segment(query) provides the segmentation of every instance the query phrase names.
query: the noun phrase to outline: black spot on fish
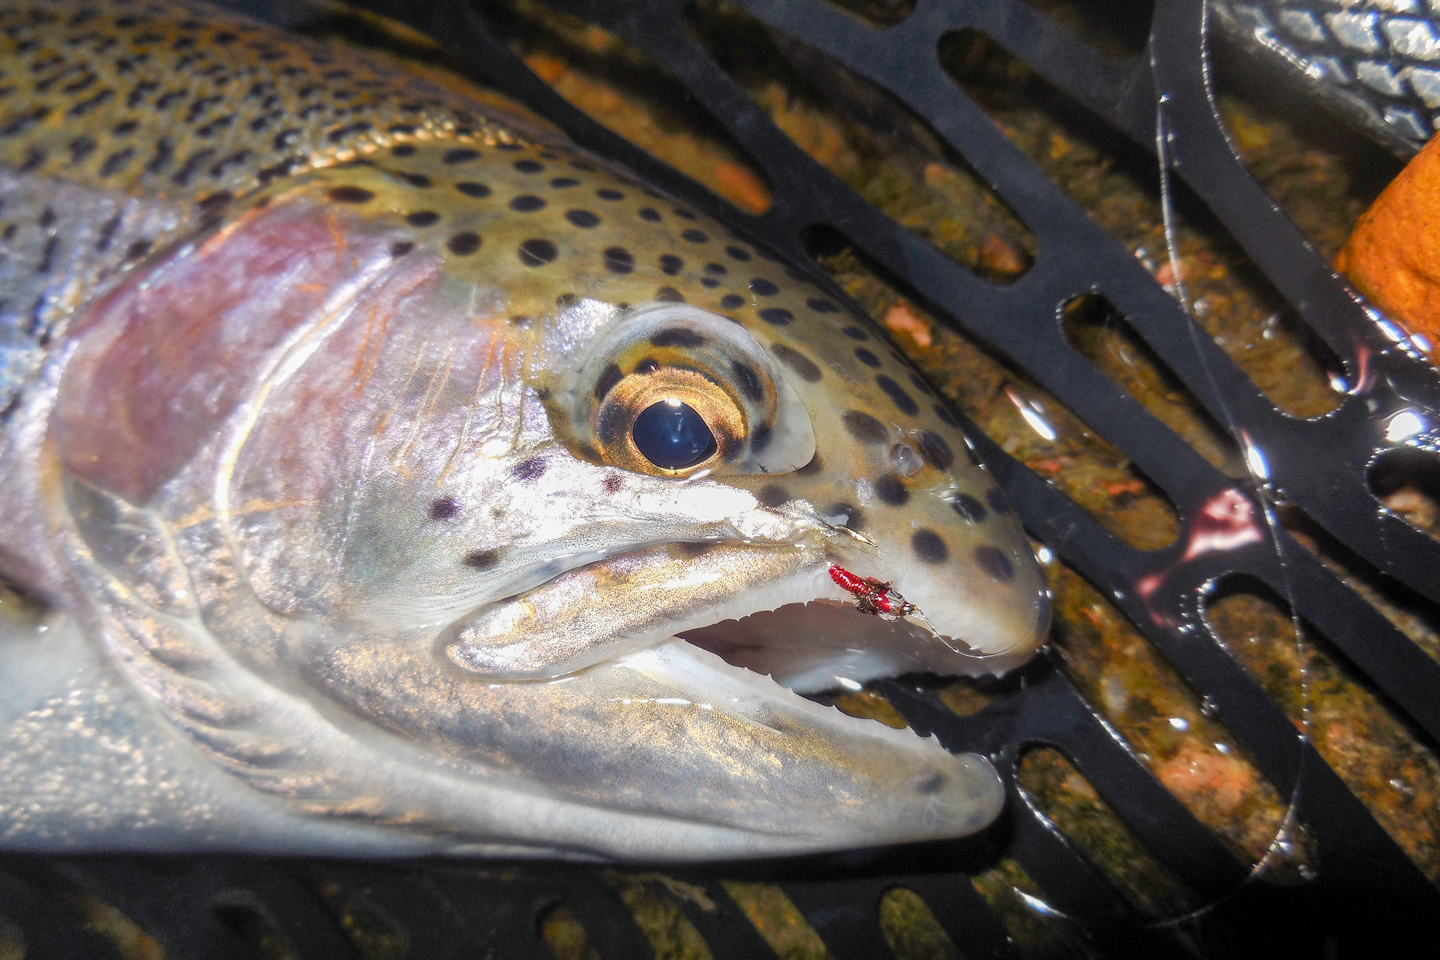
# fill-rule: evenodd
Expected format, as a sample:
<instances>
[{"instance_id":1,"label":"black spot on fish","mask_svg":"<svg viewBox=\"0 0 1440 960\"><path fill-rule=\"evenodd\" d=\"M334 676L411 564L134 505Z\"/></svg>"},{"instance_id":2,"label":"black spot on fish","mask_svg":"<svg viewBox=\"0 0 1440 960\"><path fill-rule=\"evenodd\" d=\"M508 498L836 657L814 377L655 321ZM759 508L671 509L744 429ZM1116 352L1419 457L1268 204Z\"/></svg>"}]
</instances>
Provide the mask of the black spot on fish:
<instances>
[{"instance_id":1,"label":"black spot on fish","mask_svg":"<svg viewBox=\"0 0 1440 960\"><path fill-rule=\"evenodd\" d=\"M573 178L555 178L550 181L551 188L556 189L562 189L571 188L579 185L579 181Z\"/></svg>"},{"instance_id":2,"label":"black spot on fish","mask_svg":"<svg viewBox=\"0 0 1440 960\"><path fill-rule=\"evenodd\" d=\"M82 135L71 142L70 146L71 158L71 164L81 164L98 146L95 139Z\"/></svg>"},{"instance_id":3,"label":"black spot on fish","mask_svg":"<svg viewBox=\"0 0 1440 960\"><path fill-rule=\"evenodd\" d=\"M603 250L604 265L610 272L618 274L630 274L634 268L634 256L627 250L620 247L611 247Z\"/></svg>"},{"instance_id":4,"label":"black spot on fish","mask_svg":"<svg viewBox=\"0 0 1440 960\"><path fill-rule=\"evenodd\" d=\"M719 286L719 281L709 276L700 278L700 284L707 289L713 289Z\"/></svg>"},{"instance_id":5,"label":"black spot on fish","mask_svg":"<svg viewBox=\"0 0 1440 960\"><path fill-rule=\"evenodd\" d=\"M885 425L868 414L858 410L848 410L843 418L845 425L845 429L849 431L851 436L863 443L886 443L890 438L890 431L885 429Z\"/></svg>"},{"instance_id":6,"label":"black spot on fish","mask_svg":"<svg viewBox=\"0 0 1440 960\"><path fill-rule=\"evenodd\" d=\"M901 386L888 376L883 374L876 377L876 382L901 412L910 415L918 414L918 406L914 400Z\"/></svg>"},{"instance_id":7,"label":"black spot on fish","mask_svg":"<svg viewBox=\"0 0 1440 960\"><path fill-rule=\"evenodd\" d=\"M1009 557L997 547L986 545L975 548L973 555L978 566L997 582L1010 582L1014 575L1013 565Z\"/></svg>"},{"instance_id":8,"label":"black spot on fish","mask_svg":"<svg viewBox=\"0 0 1440 960\"><path fill-rule=\"evenodd\" d=\"M526 482L536 480L544 474L548 465L544 459L538 456L528 458L517 463L511 470L511 475L515 480Z\"/></svg>"},{"instance_id":9,"label":"black spot on fish","mask_svg":"<svg viewBox=\"0 0 1440 960\"><path fill-rule=\"evenodd\" d=\"M454 254L460 256L466 256L474 253L479 250L482 244L482 236L472 231L464 231L451 236L446 243L448 249Z\"/></svg>"},{"instance_id":10,"label":"black spot on fish","mask_svg":"<svg viewBox=\"0 0 1440 960\"><path fill-rule=\"evenodd\" d=\"M472 182L460 182L456 184L456 189L464 195L474 198L485 198L490 196L492 191L489 187L483 184Z\"/></svg>"},{"instance_id":11,"label":"black spot on fish","mask_svg":"<svg viewBox=\"0 0 1440 960\"><path fill-rule=\"evenodd\" d=\"M531 195L521 195L512 199L509 204L510 209L520 212L533 212L542 209L546 206L546 201L537 196Z\"/></svg>"},{"instance_id":12,"label":"black spot on fish","mask_svg":"<svg viewBox=\"0 0 1440 960\"><path fill-rule=\"evenodd\" d=\"M17 117L0 129L0 136L9 137L23 132L41 121L50 114L51 108L41 106L34 109Z\"/></svg>"},{"instance_id":13,"label":"black spot on fish","mask_svg":"<svg viewBox=\"0 0 1440 960\"><path fill-rule=\"evenodd\" d=\"M597 196L601 199L609 201L617 201L624 198L623 192L613 189L605 188L597 191Z\"/></svg>"},{"instance_id":14,"label":"black spot on fish","mask_svg":"<svg viewBox=\"0 0 1440 960\"><path fill-rule=\"evenodd\" d=\"M921 529L912 534L911 545L914 552L922 561L932 564L939 564L945 561L949 555L948 547L940 536L928 529Z\"/></svg>"},{"instance_id":15,"label":"black spot on fish","mask_svg":"<svg viewBox=\"0 0 1440 960\"><path fill-rule=\"evenodd\" d=\"M596 401L603 401L610 391L623 377L623 371L613 363L606 366L597 380L593 393Z\"/></svg>"},{"instance_id":16,"label":"black spot on fish","mask_svg":"<svg viewBox=\"0 0 1440 960\"><path fill-rule=\"evenodd\" d=\"M672 254L665 254L660 257L658 262L661 268L662 272L669 276L674 276L678 274L683 270L684 264L683 259Z\"/></svg>"},{"instance_id":17,"label":"black spot on fish","mask_svg":"<svg viewBox=\"0 0 1440 960\"><path fill-rule=\"evenodd\" d=\"M539 266L553 262L558 256L558 249L551 241L543 239L529 239L520 244L517 251L519 258L524 265L532 267Z\"/></svg>"},{"instance_id":18,"label":"black spot on fish","mask_svg":"<svg viewBox=\"0 0 1440 960\"><path fill-rule=\"evenodd\" d=\"M228 167L241 166L250 159L252 153L248 150L240 150L221 159L211 166L207 174L213 178L220 178Z\"/></svg>"},{"instance_id":19,"label":"black spot on fish","mask_svg":"<svg viewBox=\"0 0 1440 960\"><path fill-rule=\"evenodd\" d=\"M603 479L602 484L603 489L608 493L613 494L619 491L624 486L624 481L622 477L616 474L609 474Z\"/></svg>"},{"instance_id":20,"label":"black spot on fish","mask_svg":"<svg viewBox=\"0 0 1440 960\"><path fill-rule=\"evenodd\" d=\"M841 333L853 340L860 341L865 341L869 339L869 334L861 328L853 326L842 327Z\"/></svg>"},{"instance_id":21,"label":"black spot on fish","mask_svg":"<svg viewBox=\"0 0 1440 960\"><path fill-rule=\"evenodd\" d=\"M575 209L566 212L565 217L571 224L577 227L587 229L595 227L600 223L600 219L597 215L590 211L581 209Z\"/></svg>"},{"instance_id":22,"label":"black spot on fish","mask_svg":"<svg viewBox=\"0 0 1440 960\"><path fill-rule=\"evenodd\" d=\"M139 124L136 120L126 120L116 125L113 129L113 133L117 136L127 136L138 128Z\"/></svg>"},{"instance_id":23,"label":"black spot on fish","mask_svg":"<svg viewBox=\"0 0 1440 960\"><path fill-rule=\"evenodd\" d=\"M772 483L765 486L758 492L757 499L765 506L771 508L777 508L793 499L782 485Z\"/></svg>"},{"instance_id":24,"label":"black spot on fish","mask_svg":"<svg viewBox=\"0 0 1440 960\"><path fill-rule=\"evenodd\" d=\"M556 306L562 308L568 308L578 303L579 299L575 294L561 294L556 299Z\"/></svg>"},{"instance_id":25,"label":"black spot on fish","mask_svg":"<svg viewBox=\"0 0 1440 960\"><path fill-rule=\"evenodd\" d=\"M762 423L756 428L750 442L751 448L753 452L758 453L766 449L773 438L773 433L770 426Z\"/></svg>"},{"instance_id":26,"label":"black spot on fish","mask_svg":"<svg viewBox=\"0 0 1440 960\"><path fill-rule=\"evenodd\" d=\"M881 366L881 361L874 353L862 347L854 350L854 355L865 365L873 368L877 368Z\"/></svg>"},{"instance_id":27,"label":"black spot on fish","mask_svg":"<svg viewBox=\"0 0 1440 960\"><path fill-rule=\"evenodd\" d=\"M137 260L145 256L151 249L153 242L152 240L143 238L133 242L127 249L126 254L126 260Z\"/></svg>"},{"instance_id":28,"label":"black spot on fish","mask_svg":"<svg viewBox=\"0 0 1440 960\"><path fill-rule=\"evenodd\" d=\"M673 347L694 348L702 345L707 341L704 336L684 327L673 327L658 332L650 337L650 341L653 345L661 347Z\"/></svg>"},{"instance_id":29,"label":"black spot on fish","mask_svg":"<svg viewBox=\"0 0 1440 960\"><path fill-rule=\"evenodd\" d=\"M778 288L774 283L767 279L763 278L753 278L749 284L749 289L756 294L760 296L770 296L778 293Z\"/></svg>"},{"instance_id":30,"label":"black spot on fish","mask_svg":"<svg viewBox=\"0 0 1440 960\"><path fill-rule=\"evenodd\" d=\"M360 187L347 185L333 188L328 193L329 198L332 202L351 204L365 204L374 198L374 194L370 191Z\"/></svg>"},{"instance_id":31,"label":"black spot on fish","mask_svg":"<svg viewBox=\"0 0 1440 960\"><path fill-rule=\"evenodd\" d=\"M647 358L640 361L635 367L634 372L641 375L647 375L655 372L660 369L660 364L654 358Z\"/></svg>"},{"instance_id":32,"label":"black spot on fish","mask_svg":"<svg viewBox=\"0 0 1440 960\"><path fill-rule=\"evenodd\" d=\"M663 286L658 288L654 298L658 301L680 303L686 302L685 297L677 290L673 287L669 286Z\"/></svg>"},{"instance_id":33,"label":"black spot on fish","mask_svg":"<svg viewBox=\"0 0 1440 960\"><path fill-rule=\"evenodd\" d=\"M936 404L933 409L937 417L943 423L950 427L955 428L959 426L957 419L942 405Z\"/></svg>"},{"instance_id":34,"label":"black spot on fish","mask_svg":"<svg viewBox=\"0 0 1440 960\"><path fill-rule=\"evenodd\" d=\"M764 396L763 386L759 376L755 370L746 363L737 360L731 362L731 369L737 385L746 398L754 402L762 400Z\"/></svg>"},{"instance_id":35,"label":"black spot on fish","mask_svg":"<svg viewBox=\"0 0 1440 960\"><path fill-rule=\"evenodd\" d=\"M59 236L52 235L46 239L41 258L36 268L36 274L43 275L49 273L53 266L59 243Z\"/></svg>"},{"instance_id":36,"label":"black spot on fish","mask_svg":"<svg viewBox=\"0 0 1440 960\"><path fill-rule=\"evenodd\" d=\"M1008 502L1001 491L997 489L992 489L986 493L986 501L992 511L998 515L1008 515L1011 511Z\"/></svg>"},{"instance_id":37,"label":"black spot on fish","mask_svg":"<svg viewBox=\"0 0 1440 960\"><path fill-rule=\"evenodd\" d=\"M288 128L277 133L272 141L274 149L281 150L288 148L300 138L302 131L296 128Z\"/></svg>"},{"instance_id":38,"label":"black spot on fish","mask_svg":"<svg viewBox=\"0 0 1440 960\"><path fill-rule=\"evenodd\" d=\"M823 460L817 452L807 464L800 468L796 471L798 475L808 477L819 473L823 466Z\"/></svg>"},{"instance_id":39,"label":"black spot on fish","mask_svg":"<svg viewBox=\"0 0 1440 960\"><path fill-rule=\"evenodd\" d=\"M369 131L373 129L373 125L366 121L358 121L331 131L325 136L330 143L338 143L346 139Z\"/></svg>"},{"instance_id":40,"label":"black spot on fish","mask_svg":"<svg viewBox=\"0 0 1440 960\"><path fill-rule=\"evenodd\" d=\"M788 310L781 308L766 308L757 312L760 318L771 325L782 326L791 323L794 318L792 313Z\"/></svg>"},{"instance_id":41,"label":"black spot on fish","mask_svg":"<svg viewBox=\"0 0 1440 960\"><path fill-rule=\"evenodd\" d=\"M824 299L817 298L807 299L807 306L813 311L819 313L834 313L839 311L839 307L832 302Z\"/></svg>"},{"instance_id":42,"label":"black spot on fish","mask_svg":"<svg viewBox=\"0 0 1440 960\"><path fill-rule=\"evenodd\" d=\"M201 218L202 222L210 222L220 215L227 206L235 199L233 193L227 190L219 190L197 201L196 206Z\"/></svg>"},{"instance_id":43,"label":"black spot on fish","mask_svg":"<svg viewBox=\"0 0 1440 960\"><path fill-rule=\"evenodd\" d=\"M928 396L932 394L932 390L924 380L916 374L912 373L909 377L913 387L923 395Z\"/></svg>"},{"instance_id":44,"label":"black spot on fish","mask_svg":"<svg viewBox=\"0 0 1440 960\"><path fill-rule=\"evenodd\" d=\"M948 470L954 461L953 452L947 443L939 436L928 430L922 430L918 437L918 444L927 462L939 470Z\"/></svg>"},{"instance_id":45,"label":"black spot on fish","mask_svg":"<svg viewBox=\"0 0 1440 960\"><path fill-rule=\"evenodd\" d=\"M530 159L522 159L514 163L513 167L516 171L529 174L544 171L544 165L536 160Z\"/></svg>"},{"instance_id":46,"label":"black spot on fish","mask_svg":"<svg viewBox=\"0 0 1440 960\"><path fill-rule=\"evenodd\" d=\"M410 172L394 172L395 175L408 184L415 187L424 189L432 187L432 180L427 176L423 174Z\"/></svg>"},{"instance_id":47,"label":"black spot on fish","mask_svg":"<svg viewBox=\"0 0 1440 960\"><path fill-rule=\"evenodd\" d=\"M647 207L639 209L638 213L640 218L648 222L658 222L662 219L660 213L653 208Z\"/></svg>"},{"instance_id":48,"label":"black spot on fish","mask_svg":"<svg viewBox=\"0 0 1440 960\"><path fill-rule=\"evenodd\" d=\"M709 238L707 234L697 229L687 229L680 234L684 240L694 243L703 243L708 242Z\"/></svg>"},{"instance_id":49,"label":"black spot on fish","mask_svg":"<svg viewBox=\"0 0 1440 960\"><path fill-rule=\"evenodd\" d=\"M822 372L816 364L802 353L782 343L776 343L771 348L784 364L807 382L818 382L822 377Z\"/></svg>"},{"instance_id":50,"label":"black spot on fish","mask_svg":"<svg viewBox=\"0 0 1440 960\"><path fill-rule=\"evenodd\" d=\"M47 156L45 152L33 146L28 148L26 156L19 168L20 172L28 173L38 169L45 163Z\"/></svg>"},{"instance_id":51,"label":"black spot on fish","mask_svg":"<svg viewBox=\"0 0 1440 960\"><path fill-rule=\"evenodd\" d=\"M107 102L114 96L113 90L106 89L74 105L69 111L70 115L78 117Z\"/></svg>"},{"instance_id":52,"label":"black spot on fish","mask_svg":"<svg viewBox=\"0 0 1440 960\"><path fill-rule=\"evenodd\" d=\"M445 152L442 156L442 163L449 165L455 165L469 162L480 157L480 152L469 148L453 148Z\"/></svg>"},{"instance_id":53,"label":"black spot on fish","mask_svg":"<svg viewBox=\"0 0 1440 960\"><path fill-rule=\"evenodd\" d=\"M433 521L443 521L453 519L460 511L460 505L452 498L440 498L433 501L429 508L429 518Z\"/></svg>"},{"instance_id":54,"label":"black spot on fish","mask_svg":"<svg viewBox=\"0 0 1440 960\"><path fill-rule=\"evenodd\" d=\"M496 145L496 149L507 152L513 152L522 150L524 148L522 144L510 142L504 142Z\"/></svg>"},{"instance_id":55,"label":"black spot on fish","mask_svg":"<svg viewBox=\"0 0 1440 960\"><path fill-rule=\"evenodd\" d=\"M908 501L910 494L899 477L892 473L885 473L874 483L874 490L877 496L885 503L892 506L902 506Z\"/></svg>"},{"instance_id":56,"label":"black spot on fish","mask_svg":"<svg viewBox=\"0 0 1440 960\"><path fill-rule=\"evenodd\" d=\"M103 178L109 177L118 173L125 167L135 154L135 148L127 147L110 154L105 160L101 167L99 175Z\"/></svg>"},{"instance_id":57,"label":"black spot on fish","mask_svg":"<svg viewBox=\"0 0 1440 960\"><path fill-rule=\"evenodd\" d=\"M37 225L43 229L47 229L55 224L58 218L52 207L46 206L37 220Z\"/></svg>"},{"instance_id":58,"label":"black spot on fish","mask_svg":"<svg viewBox=\"0 0 1440 960\"><path fill-rule=\"evenodd\" d=\"M497 565L500 560L500 551L495 549L480 551L473 551L465 555L462 562L466 566L479 571L489 570Z\"/></svg>"},{"instance_id":59,"label":"black spot on fish","mask_svg":"<svg viewBox=\"0 0 1440 960\"><path fill-rule=\"evenodd\" d=\"M103 252L107 250L121 224L121 217L118 215L106 221L101 227L95 247L97 252Z\"/></svg>"},{"instance_id":60,"label":"black spot on fish","mask_svg":"<svg viewBox=\"0 0 1440 960\"><path fill-rule=\"evenodd\" d=\"M720 304L723 309L736 309L744 305L745 301L743 297L735 294L727 294L721 299Z\"/></svg>"},{"instance_id":61,"label":"black spot on fish","mask_svg":"<svg viewBox=\"0 0 1440 960\"><path fill-rule=\"evenodd\" d=\"M406 216L406 222L412 226L419 227L425 227L430 226L436 223L440 220L440 215L432 211L417 211L411 213Z\"/></svg>"},{"instance_id":62,"label":"black spot on fish","mask_svg":"<svg viewBox=\"0 0 1440 960\"><path fill-rule=\"evenodd\" d=\"M951 506L955 513L971 524L978 524L984 521L987 515L984 505L974 497L968 494L960 494L950 501Z\"/></svg>"},{"instance_id":63,"label":"black spot on fish","mask_svg":"<svg viewBox=\"0 0 1440 960\"><path fill-rule=\"evenodd\" d=\"M672 212L677 216L690 221L696 220L696 215L687 209L678 207L672 208Z\"/></svg>"},{"instance_id":64,"label":"black spot on fish","mask_svg":"<svg viewBox=\"0 0 1440 960\"><path fill-rule=\"evenodd\" d=\"M415 243L404 241L399 241L392 244L388 250L392 258L398 258L412 251L415 247Z\"/></svg>"},{"instance_id":65,"label":"black spot on fish","mask_svg":"<svg viewBox=\"0 0 1440 960\"><path fill-rule=\"evenodd\" d=\"M841 501L831 504L825 511L825 515L831 517L844 515L847 519L842 523L845 527L858 532L864 527L864 516L863 511L847 502Z\"/></svg>"}]
</instances>

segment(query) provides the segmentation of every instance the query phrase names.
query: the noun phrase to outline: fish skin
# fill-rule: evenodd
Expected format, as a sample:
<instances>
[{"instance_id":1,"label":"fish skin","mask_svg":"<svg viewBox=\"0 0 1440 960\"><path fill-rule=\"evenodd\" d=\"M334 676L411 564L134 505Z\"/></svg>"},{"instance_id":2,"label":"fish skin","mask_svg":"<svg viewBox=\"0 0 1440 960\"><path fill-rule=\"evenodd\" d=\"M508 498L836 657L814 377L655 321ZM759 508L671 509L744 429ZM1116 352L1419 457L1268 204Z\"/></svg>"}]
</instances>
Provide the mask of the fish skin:
<instances>
[{"instance_id":1,"label":"fish skin","mask_svg":"<svg viewBox=\"0 0 1440 960\"><path fill-rule=\"evenodd\" d=\"M1049 601L1029 546L997 488L933 394L868 326L761 249L542 131L361 60L198 7L54 4L0 6L0 175L9 234L0 298L35 307L5 317L0 348L10 398L0 428L0 573L55 606L49 632L0 634L24 672L0 688L0 843L13 849L211 849L384 854L442 851L672 860L780 854L965 835L997 816L1004 794L987 760L817 705L672 634L683 633L803 690L915 670L992 673L1022 662L1045 637ZM705 470L662 471L642 460L627 427L640 410L666 395L684 396L718 436ZM855 613L827 573L831 564L894 583L950 640ZM746 652L746 630L713 625L784 606L818 627Z\"/></svg>"},{"instance_id":2,"label":"fish skin","mask_svg":"<svg viewBox=\"0 0 1440 960\"><path fill-rule=\"evenodd\" d=\"M1432 10L1406 0L1349 0L1340 4L1318 0L1216 0L1210 6L1214 24L1253 57L1271 64L1293 83L1403 159L1413 156L1433 135L1440 118L1440 33Z\"/></svg>"}]
</instances>

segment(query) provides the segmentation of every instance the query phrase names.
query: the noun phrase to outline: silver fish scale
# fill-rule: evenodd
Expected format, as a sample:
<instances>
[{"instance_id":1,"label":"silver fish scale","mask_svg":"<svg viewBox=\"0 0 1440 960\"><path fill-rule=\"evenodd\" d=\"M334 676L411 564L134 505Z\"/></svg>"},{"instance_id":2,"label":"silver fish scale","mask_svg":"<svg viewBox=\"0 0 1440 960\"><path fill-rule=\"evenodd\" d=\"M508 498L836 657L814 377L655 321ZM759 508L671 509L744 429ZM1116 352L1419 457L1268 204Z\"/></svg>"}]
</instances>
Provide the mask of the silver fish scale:
<instances>
[{"instance_id":1,"label":"silver fish scale","mask_svg":"<svg viewBox=\"0 0 1440 960\"><path fill-rule=\"evenodd\" d=\"M1214 0L1212 7L1218 24L1243 44L1304 75L1317 91L1400 155L1414 154L1440 126L1440 30L1434 18L1440 4L1423 0Z\"/></svg>"},{"instance_id":2,"label":"silver fish scale","mask_svg":"<svg viewBox=\"0 0 1440 960\"><path fill-rule=\"evenodd\" d=\"M23 389L43 361L48 345L64 336L64 325L78 304L115 279L148 250L149 238L173 233L189 212L182 205L154 198L129 197L98 191L56 179L37 180L0 167L0 290L5 291L0 303L0 425L18 407Z\"/></svg>"}]
</instances>

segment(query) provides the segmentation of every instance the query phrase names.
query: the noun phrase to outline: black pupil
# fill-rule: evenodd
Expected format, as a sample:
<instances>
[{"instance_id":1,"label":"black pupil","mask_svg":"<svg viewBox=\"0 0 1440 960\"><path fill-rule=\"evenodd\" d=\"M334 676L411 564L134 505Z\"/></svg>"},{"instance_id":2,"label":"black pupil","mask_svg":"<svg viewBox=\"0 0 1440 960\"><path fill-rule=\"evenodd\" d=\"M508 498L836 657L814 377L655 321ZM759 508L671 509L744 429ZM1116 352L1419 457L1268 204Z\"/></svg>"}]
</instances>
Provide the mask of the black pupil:
<instances>
[{"instance_id":1,"label":"black pupil","mask_svg":"<svg viewBox=\"0 0 1440 960\"><path fill-rule=\"evenodd\" d=\"M681 469L709 458L717 450L715 438L703 418L691 407L679 401L669 400L655 403L637 417L632 428L632 438L638 450L653 464L664 469Z\"/></svg>"}]
</instances>

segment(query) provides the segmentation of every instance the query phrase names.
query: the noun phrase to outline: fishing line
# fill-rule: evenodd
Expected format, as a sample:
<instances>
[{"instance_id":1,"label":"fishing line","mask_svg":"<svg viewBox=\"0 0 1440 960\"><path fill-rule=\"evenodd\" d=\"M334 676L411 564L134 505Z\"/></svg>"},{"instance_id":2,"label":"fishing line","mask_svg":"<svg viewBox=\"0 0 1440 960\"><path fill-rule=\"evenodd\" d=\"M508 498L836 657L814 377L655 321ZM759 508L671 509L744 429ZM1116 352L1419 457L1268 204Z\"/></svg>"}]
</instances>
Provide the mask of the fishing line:
<instances>
[{"instance_id":1,"label":"fishing line","mask_svg":"<svg viewBox=\"0 0 1440 960\"><path fill-rule=\"evenodd\" d=\"M1169 148L1173 135L1166 120L1166 108L1171 96L1157 88L1156 115L1156 150L1159 169L1160 204L1165 241L1172 277L1170 287L1188 321L1186 325L1192 348L1229 433L1241 446L1241 458L1275 550L1281 584L1289 610L1301 687L1301 743L1309 743L1312 714L1309 675L1305 664L1302 629L1295 592L1281 541L1282 526L1275 513L1268 467L1263 451L1254 445L1248 433L1239 425L1208 362L1200 341L1200 325L1186 287L1179 248L1177 222L1170 173L1172 154ZM1266 852L1253 867L1250 876L1259 877L1269 865L1289 855L1293 845L1287 837L1295 830L1305 754L1303 749L1285 815ZM1206 81L1209 89L1209 45L1204 50ZM1150 49L1151 70L1159 78L1152 42ZM1207 27L1202 13L1202 36Z\"/></svg>"}]
</instances>

